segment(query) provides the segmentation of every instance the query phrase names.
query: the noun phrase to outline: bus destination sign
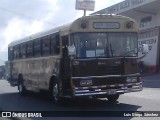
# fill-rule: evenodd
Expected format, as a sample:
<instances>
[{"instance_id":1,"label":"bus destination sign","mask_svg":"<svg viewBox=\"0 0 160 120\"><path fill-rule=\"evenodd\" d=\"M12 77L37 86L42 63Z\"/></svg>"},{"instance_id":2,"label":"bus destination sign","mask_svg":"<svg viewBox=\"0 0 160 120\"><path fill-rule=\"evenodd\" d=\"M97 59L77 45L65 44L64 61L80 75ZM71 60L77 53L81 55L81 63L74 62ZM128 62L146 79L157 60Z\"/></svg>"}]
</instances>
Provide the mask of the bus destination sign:
<instances>
[{"instance_id":1,"label":"bus destination sign","mask_svg":"<svg viewBox=\"0 0 160 120\"><path fill-rule=\"evenodd\" d=\"M120 24L116 22L94 22L93 25L94 28L97 29L119 29L120 28Z\"/></svg>"}]
</instances>

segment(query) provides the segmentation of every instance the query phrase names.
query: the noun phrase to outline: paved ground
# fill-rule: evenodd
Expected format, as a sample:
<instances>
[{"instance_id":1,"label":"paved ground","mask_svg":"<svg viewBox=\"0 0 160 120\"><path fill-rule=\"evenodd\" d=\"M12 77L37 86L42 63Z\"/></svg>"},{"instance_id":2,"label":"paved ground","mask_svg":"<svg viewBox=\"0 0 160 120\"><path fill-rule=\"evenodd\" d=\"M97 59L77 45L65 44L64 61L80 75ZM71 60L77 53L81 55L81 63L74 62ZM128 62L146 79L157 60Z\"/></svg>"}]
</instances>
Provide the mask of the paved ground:
<instances>
[{"instance_id":1,"label":"paved ground","mask_svg":"<svg viewBox=\"0 0 160 120\"><path fill-rule=\"evenodd\" d=\"M142 77L142 78L144 82L144 88L142 92L128 93L120 96L120 97L117 103L113 104L109 103L106 99L89 99L74 101L67 101L67 103L62 106L58 106L53 103L53 102L49 101L46 97L39 94L30 93L28 96L23 97L19 96L18 92L17 87L10 87L10 86L6 80L0 80L0 110L7 111L96 111L147 111L160 111L160 74L153 74L147 75L147 74ZM125 118L111 118L120 120L119 119L123 120L124 119L128 120L130 119L137 120L141 119L146 120L158 120L158 118L146 118L129 117ZM107 119L112 119L110 118L102 118L104 117L96 118L91 117L93 118L87 117L89 118L83 118L83 120L94 119L98 120ZM69 117L65 118L61 117L55 119L59 119L63 120L69 119L75 119L75 118L71 117ZM78 118L76 118L77 119L82 119L82 117ZM46 118L49 119L54 119L52 118Z\"/></svg>"}]
</instances>

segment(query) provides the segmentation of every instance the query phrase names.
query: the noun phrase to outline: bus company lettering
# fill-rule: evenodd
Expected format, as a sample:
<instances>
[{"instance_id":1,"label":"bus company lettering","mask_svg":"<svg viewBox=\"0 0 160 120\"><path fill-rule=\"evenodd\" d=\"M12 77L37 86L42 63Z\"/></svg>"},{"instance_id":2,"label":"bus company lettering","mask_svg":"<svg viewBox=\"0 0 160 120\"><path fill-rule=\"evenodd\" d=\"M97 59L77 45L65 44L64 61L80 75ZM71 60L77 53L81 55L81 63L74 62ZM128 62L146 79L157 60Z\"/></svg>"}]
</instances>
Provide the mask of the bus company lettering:
<instances>
[{"instance_id":1,"label":"bus company lettering","mask_svg":"<svg viewBox=\"0 0 160 120\"><path fill-rule=\"evenodd\" d=\"M139 40L138 45L141 46L144 44L148 44L149 45L149 49L151 52L152 48L152 45L155 44L156 44L157 40L155 39L150 39L148 40L140 41ZM142 51L142 47L139 47L138 50L140 53Z\"/></svg>"},{"instance_id":2,"label":"bus company lettering","mask_svg":"<svg viewBox=\"0 0 160 120\"><path fill-rule=\"evenodd\" d=\"M131 1L127 0L125 1L120 3L120 10L127 8L131 6L139 5L140 4L144 2L144 0L129 0Z\"/></svg>"},{"instance_id":3,"label":"bus company lettering","mask_svg":"<svg viewBox=\"0 0 160 120\"><path fill-rule=\"evenodd\" d=\"M108 8L104 9L98 12L101 13L101 11L104 15L104 13L109 14L119 12L121 10L127 9L127 8L141 4L145 2L145 0L128 0L124 1L118 4L112 6Z\"/></svg>"},{"instance_id":4,"label":"bus company lettering","mask_svg":"<svg viewBox=\"0 0 160 120\"><path fill-rule=\"evenodd\" d=\"M110 7L110 8L106 10L108 14L109 13L114 13L118 11L119 11L119 5L114 5L116 6ZM104 14L105 14L105 9L103 13Z\"/></svg>"},{"instance_id":5,"label":"bus company lettering","mask_svg":"<svg viewBox=\"0 0 160 120\"><path fill-rule=\"evenodd\" d=\"M137 5L142 3L146 0L131 0L131 5Z\"/></svg>"},{"instance_id":6,"label":"bus company lettering","mask_svg":"<svg viewBox=\"0 0 160 120\"><path fill-rule=\"evenodd\" d=\"M120 4L120 10L123 9L128 8L130 6L130 2L129 1L125 1L121 3Z\"/></svg>"},{"instance_id":7,"label":"bus company lettering","mask_svg":"<svg viewBox=\"0 0 160 120\"><path fill-rule=\"evenodd\" d=\"M138 43L139 45L146 44L155 44L157 40L155 39L148 39L150 40L139 41Z\"/></svg>"}]
</instances>

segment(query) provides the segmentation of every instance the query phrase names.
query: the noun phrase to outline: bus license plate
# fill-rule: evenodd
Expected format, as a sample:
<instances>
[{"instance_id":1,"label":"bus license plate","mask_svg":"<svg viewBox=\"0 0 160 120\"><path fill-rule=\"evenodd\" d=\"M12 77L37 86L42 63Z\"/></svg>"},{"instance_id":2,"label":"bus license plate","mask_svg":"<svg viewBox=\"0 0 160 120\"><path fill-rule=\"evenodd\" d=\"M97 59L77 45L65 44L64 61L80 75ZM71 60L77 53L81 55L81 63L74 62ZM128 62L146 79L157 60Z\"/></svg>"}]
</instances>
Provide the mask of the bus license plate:
<instances>
[{"instance_id":1,"label":"bus license plate","mask_svg":"<svg viewBox=\"0 0 160 120\"><path fill-rule=\"evenodd\" d=\"M116 90L112 89L110 90L108 90L108 94L111 95L116 94Z\"/></svg>"}]
</instances>

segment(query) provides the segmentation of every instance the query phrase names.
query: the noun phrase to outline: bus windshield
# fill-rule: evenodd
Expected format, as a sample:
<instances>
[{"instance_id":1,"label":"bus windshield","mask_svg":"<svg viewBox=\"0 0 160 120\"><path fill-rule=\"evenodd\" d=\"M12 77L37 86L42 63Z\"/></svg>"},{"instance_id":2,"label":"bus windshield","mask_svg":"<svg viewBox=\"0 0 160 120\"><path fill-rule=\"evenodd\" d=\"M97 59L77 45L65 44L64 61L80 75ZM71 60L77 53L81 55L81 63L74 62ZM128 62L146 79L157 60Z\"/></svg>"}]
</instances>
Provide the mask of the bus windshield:
<instances>
[{"instance_id":1,"label":"bus windshield","mask_svg":"<svg viewBox=\"0 0 160 120\"><path fill-rule=\"evenodd\" d=\"M135 33L75 33L73 39L74 37L74 42L76 49L76 57L79 58L97 58L108 57L106 58L113 57L136 57L137 55L137 34Z\"/></svg>"}]
</instances>

